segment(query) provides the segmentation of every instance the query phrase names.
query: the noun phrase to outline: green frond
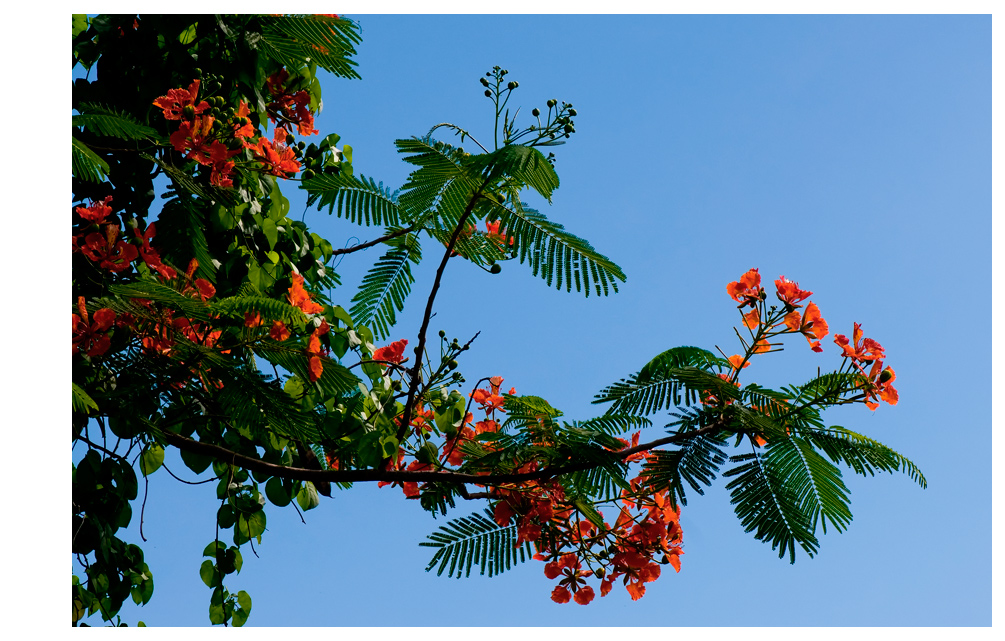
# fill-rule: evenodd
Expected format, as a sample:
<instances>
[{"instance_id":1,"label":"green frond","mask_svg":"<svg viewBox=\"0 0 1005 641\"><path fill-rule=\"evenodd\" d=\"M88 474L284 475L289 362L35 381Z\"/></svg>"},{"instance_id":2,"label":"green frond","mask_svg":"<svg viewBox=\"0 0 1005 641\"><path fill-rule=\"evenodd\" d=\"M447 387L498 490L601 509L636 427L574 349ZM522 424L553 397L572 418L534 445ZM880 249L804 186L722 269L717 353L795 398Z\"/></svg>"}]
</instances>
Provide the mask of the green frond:
<instances>
[{"instance_id":1,"label":"green frond","mask_svg":"<svg viewBox=\"0 0 1005 641\"><path fill-rule=\"evenodd\" d=\"M883 444L857 433L839 426L833 426L807 432L803 436L836 463L844 463L856 473L865 476L873 476L876 470L893 473L899 471L906 474L923 488L927 488L927 481L921 471L912 461Z\"/></svg>"},{"instance_id":2,"label":"green frond","mask_svg":"<svg viewBox=\"0 0 1005 641\"><path fill-rule=\"evenodd\" d=\"M173 288L153 280L139 280L131 283L109 285L109 292L116 296L132 299L143 299L162 304L177 310L188 319L205 321L210 319L210 313L208 305L196 298L191 298L182 294Z\"/></svg>"},{"instance_id":3,"label":"green frond","mask_svg":"<svg viewBox=\"0 0 1005 641\"><path fill-rule=\"evenodd\" d=\"M83 143L79 141L76 137L72 137L72 175L80 179L92 182L101 182L105 180L110 170L108 164Z\"/></svg>"},{"instance_id":4,"label":"green frond","mask_svg":"<svg viewBox=\"0 0 1005 641\"><path fill-rule=\"evenodd\" d=\"M814 531L818 518L826 534L828 521L840 532L847 528L852 519L848 490L841 478L840 470L814 450L811 444L802 438L787 436L783 433L769 438L765 454L761 459L765 468L770 469L775 478L785 479L786 489L793 493L798 503L800 513L808 518Z\"/></svg>"},{"instance_id":5,"label":"green frond","mask_svg":"<svg viewBox=\"0 0 1005 641\"><path fill-rule=\"evenodd\" d=\"M828 405L827 399L839 400L845 392L854 390L863 377L858 372L847 372L843 373L834 372L821 375L800 386L791 386L782 388L786 393L792 397L792 405L798 405L819 404Z\"/></svg>"},{"instance_id":6,"label":"green frond","mask_svg":"<svg viewBox=\"0 0 1005 641\"><path fill-rule=\"evenodd\" d=\"M470 157L468 163L471 168L493 183L506 176L511 177L522 184L532 188L550 202L553 191L559 187L559 178L552 165L537 148L512 143L489 153Z\"/></svg>"},{"instance_id":7,"label":"green frond","mask_svg":"<svg viewBox=\"0 0 1005 641\"><path fill-rule=\"evenodd\" d=\"M792 492L785 478L777 476L774 468L763 466L759 454L754 453L731 457L731 462L741 463L722 474L727 478L734 478L725 487L730 491L731 503L746 532L754 532L755 538L771 544L772 550L779 549L779 558L783 558L788 550L790 562L795 563L795 551L797 543L811 558L818 551L819 543L814 534L813 525L808 517L800 508L799 497Z\"/></svg>"},{"instance_id":8,"label":"green frond","mask_svg":"<svg viewBox=\"0 0 1005 641\"><path fill-rule=\"evenodd\" d=\"M447 570L447 576L468 577L473 566L478 566L480 574L497 575L509 569L516 563L523 563L534 555L529 542L517 547L517 524L501 526L493 520L492 512L487 508L483 515L477 513L451 521L428 536L428 541L421 542L419 546L435 548L436 552L426 568L427 573L437 566L437 576Z\"/></svg>"},{"instance_id":9,"label":"green frond","mask_svg":"<svg viewBox=\"0 0 1005 641\"><path fill-rule=\"evenodd\" d=\"M89 414L91 409L98 411L99 407L91 397L86 392L86 391L75 383L72 383L72 411L80 413Z\"/></svg>"},{"instance_id":10,"label":"green frond","mask_svg":"<svg viewBox=\"0 0 1005 641\"><path fill-rule=\"evenodd\" d=\"M397 192L393 193L381 183L376 183L362 175L358 178L345 172L335 175L321 174L302 182L300 186L308 192L308 207L316 203L319 211L327 206L329 212L359 225L395 226L400 224L400 216L397 203Z\"/></svg>"},{"instance_id":11,"label":"green frond","mask_svg":"<svg viewBox=\"0 0 1005 641\"><path fill-rule=\"evenodd\" d=\"M268 340L254 346L254 350L257 355L289 372L295 373L303 380L305 385L310 385L308 369L309 357L304 350L287 346L283 343ZM321 356L323 368L322 375L313 385L317 386L325 397L340 397L355 389L360 380L337 361Z\"/></svg>"},{"instance_id":12,"label":"green frond","mask_svg":"<svg viewBox=\"0 0 1005 641\"><path fill-rule=\"evenodd\" d=\"M358 64L350 58L356 54L354 46L360 42L357 26L349 20L316 16L263 16L263 27L261 36L262 50L268 55L291 71L312 63L340 77L354 79L361 78L354 68Z\"/></svg>"},{"instance_id":13,"label":"green frond","mask_svg":"<svg viewBox=\"0 0 1005 641\"><path fill-rule=\"evenodd\" d=\"M692 347L678 347L664 352L645 365L640 371L603 389L595 396L593 403L613 403L608 413L627 413L650 414L676 406L696 404L703 392L709 392L720 398L737 399L741 394L736 388L710 371L714 367L729 367L729 363L707 351Z\"/></svg>"},{"instance_id":14,"label":"green frond","mask_svg":"<svg viewBox=\"0 0 1005 641\"><path fill-rule=\"evenodd\" d=\"M617 281L625 282L626 278L620 267L594 249L590 243L564 230L563 226L547 219L544 215L516 200L503 204L495 204L501 229L506 229L506 237L515 239L514 247L520 263L528 262L534 276L540 275L549 286L572 291L572 286L589 296L591 288L599 295L608 295L610 289L618 291Z\"/></svg>"},{"instance_id":15,"label":"green frond","mask_svg":"<svg viewBox=\"0 0 1005 641\"><path fill-rule=\"evenodd\" d=\"M72 127L82 127L99 135L113 137L125 140L149 140L157 142L163 142L155 129L141 124L130 113L91 103L82 103L80 107L81 114L72 116Z\"/></svg>"},{"instance_id":16,"label":"green frond","mask_svg":"<svg viewBox=\"0 0 1005 641\"><path fill-rule=\"evenodd\" d=\"M472 196L481 184L472 173L464 167L465 154L448 144L427 138L396 139L395 144L399 152L406 155L404 161L420 167L411 173L399 196L399 207L413 217L424 216L429 212L436 213L431 221L434 229L453 230L457 225Z\"/></svg>"},{"instance_id":17,"label":"green frond","mask_svg":"<svg viewBox=\"0 0 1005 641\"><path fill-rule=\"evenodd\" d=\"M261 372L247 368L235 368L228 373L230 378L219 391L216 400L229 422L240 430L247 430L249 437L259 437L265 429L281 436L308 442L320 440L319 418L314 412L305 412L298 401L285 392L275 380L268 380Z\"/></svg>"},{"instance_id":18,"label":"green frond","mask_svg":"<svg viewBox=\"0 0 1005 641\"><path fill-rule=\"evenodd\" d=\"M206 302L211 313L223 316L242 319L246 313L260 313L264 321L273 321L278 320L288 324L304 320L304 312L285 301L258 295L239 295Z\"/></svg>"},{"instance_id":19,"label":"green frond","mask_svg":"<svg viewBox=\"0 0 1005 641\"><path fill-rule=\"evenodd\" d=\"M411 264L418 264L421 259L421 246L413 234L407 234L387 242L393 247L380 258L364 277L358 291L352 300L351 316L355 325L367 325L373 329L375 338L381 340L390 336L390 329L396 322L396 313L403 310L404 301L410 292L414 279L411 272Z\"/></svg>"},{"instance_id":20,"label":"green frond","mask_svg":"<svg viewBox=\"0 0 1005 641\"><path fill-rule=\"evenodd\" d=\"M208 201L217 202L227 205L234 205L236 201L234 195L227 190L207 185L199 185L188 173L161 159L146 153L141 153L140 157L154 163L163 170L166 175L171 178L175 185L185 191ZM160 226L157 231L160 233Z\"/></svg>"},{"instance_id":21,"label":"green frond","mask_svg":"<svg viewBox=\"0 0 1005 641\"><path fill-rule=\"evenodd\" d=\"M654 489L669 493L672 503L686 505L687 501L684 488L684 481L699 495L704 495L704 487L709 487L727 458L723 447L726 442L710 433L687 440L677 451L653 450L649 459L644 465L642 473L648 477L647 484Z\"/></svg>"},{"instance_id":22,"label":"green frond","mask_svg":"<svg viewBox=\"0 0 1005 641\"><path fill-rule=\"evenodd\" d=\"M597 430L609 435L620 434L625 433L633 429L641 429L652 426L652 422L648 419L641 416L630 414L605 414L605 415L584 421L577 421L573 423L575 427L588 430Z\"/></svg>"}]
</instances>

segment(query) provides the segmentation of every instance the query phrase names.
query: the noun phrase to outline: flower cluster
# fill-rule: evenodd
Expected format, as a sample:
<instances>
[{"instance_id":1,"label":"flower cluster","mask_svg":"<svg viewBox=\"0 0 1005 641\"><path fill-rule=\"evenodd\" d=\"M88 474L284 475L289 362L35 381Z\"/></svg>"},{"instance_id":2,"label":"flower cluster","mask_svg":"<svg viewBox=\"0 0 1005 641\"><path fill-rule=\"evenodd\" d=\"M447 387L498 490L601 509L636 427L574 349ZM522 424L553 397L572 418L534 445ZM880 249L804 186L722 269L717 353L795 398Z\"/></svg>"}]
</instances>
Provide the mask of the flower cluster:
<instances>
[{"instance_id":1,"label":"flower cluster","mask_svg":"<svg viewBox=\"0 0 1005 641\"><path fill-rule=\"evenodd\" d=\"M314 117L309 109L310 97L307 91L289 91L286 87L289 76L287 69L283 68L266 79L266 86L273 99L266 107L270 120L274 123L281 123L281 126L292 125L296 127L300 135L307 136L320 133L314 126Z\"/></svg>"},{"instance_id":2,"label":"flower cluster","mask_svg":"<svg viewBox=\"0 0 1005 641\"><path fill-rule=\"evenodd\" d=\"M892 384L897 377L891 366L884 367L885 350L878 342L870 338L864 338L860 323L854 323L852 342L845 335L837 334L833 341L843 350L843 356L867 379L862 382L861 388L865 394L865 403L872 411L879 407L878 399L895 406L899 399L899 394ZM872 365L867 374L864 365Z\"/></svg>"}]
</instances>

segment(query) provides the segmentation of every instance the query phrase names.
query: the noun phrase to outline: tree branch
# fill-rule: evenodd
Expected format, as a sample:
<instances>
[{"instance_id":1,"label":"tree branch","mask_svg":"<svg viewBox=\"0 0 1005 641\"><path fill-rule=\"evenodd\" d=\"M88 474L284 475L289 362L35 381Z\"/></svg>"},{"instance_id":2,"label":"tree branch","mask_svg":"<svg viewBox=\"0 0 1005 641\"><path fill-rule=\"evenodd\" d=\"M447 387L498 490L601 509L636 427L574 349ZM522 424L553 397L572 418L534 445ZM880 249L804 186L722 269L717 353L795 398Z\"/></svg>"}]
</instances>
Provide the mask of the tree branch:
<instances>
[{"instance_id":1,"label":"tree branch","mask_svg":"<svg viewBox=\"0 0 1005 641\"><path fill-rule=\"evenodd\" d=\"M220 446L193 440L171 432L163 432L162 436L167 443L184 450L213 457L248 470L282 478L315 482L325 481L336 482L430 482L467 483L486 485L511 483L552 478L559 475L596 468L602 464L595 461L549 467L532 472L495 474L475 474L445 471L409 471L376 469L354 470L323 470L288 467L239 454ZM652 449L661 445L681 443L694 438L722 430L726 421L720 419L712 424L691 432L679 433L632 447L609 453L610 462L622 460L634 454Z\"/></svg>"},{"instance_id":2,"label":"tree branch","mask_svg":"<svg viewBox=\"0 0 1005 641\"><path fill-rule=\"evenodd\" d=\"M386 241L412 232L415 228L413 225L376 239L347 248L333 250L332 257L336 256L351 253L371 247Z\"/></svg>"}]
</instances>

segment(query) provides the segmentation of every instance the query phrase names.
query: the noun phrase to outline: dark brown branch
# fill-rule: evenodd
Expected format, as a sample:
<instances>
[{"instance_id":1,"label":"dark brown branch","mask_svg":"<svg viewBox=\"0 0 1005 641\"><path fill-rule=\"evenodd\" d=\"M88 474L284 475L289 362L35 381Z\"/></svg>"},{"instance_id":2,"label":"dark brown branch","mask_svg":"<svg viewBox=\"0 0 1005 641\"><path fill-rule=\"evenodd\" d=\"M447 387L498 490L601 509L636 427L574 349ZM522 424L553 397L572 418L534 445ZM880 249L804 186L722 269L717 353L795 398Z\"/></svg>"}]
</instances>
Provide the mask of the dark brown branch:
<instances>
[{"instance_id":1,"label":"dark brown branch","mask_svg":"<svg viewBox=\"0 0 1005 641\"><path fill-rule=\"evenodd\" d=\"M414 231L414 226L410 226L379 238L347 248L333 250L332 256L336 256L351 253L371 247L386 241L406 234Z\"/></svg>"},{"instance_id":2,"label":"dark brown branch","mask_svg":"<svg viewBox=\"0 0 1005 641\"><path fill-rule=\"evenodd\" d=\"M167 443L184 450L213 457L251 471L294 480L342 482L428 482L469 483L483 485L494 485L552 478L559 475L595 468L601 464L596 462L567 464L524 473L487 474L483 475L445 471L413 471L374 469L358 470L322 470L288 467L239 454L220 446L193 440L171 432L163 432L163 438ZM721 419L710 425L688 433L680 433L614 452L609 453L611 462L622 460L632 455L663 445L679 443L723 429L725 423Z\"/></svg>"},{"instance_id":3,"label":"dark brown branch","mask_svg":"<svg viewBox=\"0 0 1005 641\"><path fill-rule=\"evenodd\" d=\"M428 326L431 318L434 301L439 288L443 273L452 254L457 241L483 190L488 184L487 178L474 193L466 207L448 243L440 264L437 269L432 287L427 302L421 326L418 335L418 343L415 349L416 357L415 364L410 372L411 377L408 393L408 397L403 409L400 426L396 437L399 443L407 432L413 411L416 393L420 382L419 375L421 368ZM385 459L382 463L383 468L391 459Z\"/></svg>"}]
</instances>

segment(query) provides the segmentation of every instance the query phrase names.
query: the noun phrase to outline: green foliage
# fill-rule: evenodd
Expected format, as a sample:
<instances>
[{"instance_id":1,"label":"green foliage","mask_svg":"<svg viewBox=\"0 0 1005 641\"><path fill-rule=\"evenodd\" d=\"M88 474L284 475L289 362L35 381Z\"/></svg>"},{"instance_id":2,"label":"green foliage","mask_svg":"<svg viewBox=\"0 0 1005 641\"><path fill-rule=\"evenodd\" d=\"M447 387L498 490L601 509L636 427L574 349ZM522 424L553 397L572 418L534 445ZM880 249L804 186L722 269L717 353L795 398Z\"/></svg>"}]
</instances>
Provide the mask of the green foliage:
<instances>
[{"instance_id":1,"label":"green foliage","mask_svg":"<svg viewBox=\"0 0 1005 641\"><path fill-rule=\"evenodd\" d=\"M108 164L74 136L72 142L72 170L73 176L86 181L98 183L106 178L110 169Z\"/></svg>"},{"instance_id":2,"label":"green foliage","mask_svg":"<svg viewBox=\"0 0 1005 641\"><path fill-rule=\"evenodd\" d=\"M382 182L378 184L362 175L358 177L345 173L320 175L304 181L302 186L308 193L308 206L316 204L319 210L327 206L330 212L359 225L391 226L399 225L401 216L398 206L396 194L385 188Z\"/></svg>"},{"instance_id":3,"label":"green foliage","mask_svg":"<svg viewBox=\"0 0 1005 641\"><path fill-rule=\"evenodd\" d=\"M370 326L374 332L374 337L378 340L386 339L390 334L390 329L396 322L395 312L401 312L414 280L411 271L411 264L417 265L421 259L421 247L417 239L411 233L386 241L391 247L378 261L363 278L359 290L352 300L353 305L350 311L354 324Z\"/></svg>"},{"instance_id":4,"label":"green foliage","mask_svg":"<svg viewBox=\"0 0 1005 641\"><path fill-rule=\"evenodd\" d=\"M446 569L448 577L469 577L473 566L477 566L480 574L497 575L509 569L516 563L526 562L533 554L529 542L517 547L516 524L501 526L494 521L490 510L486 509L484 515L476 513L469 516L452 520L428 536L428 541L420 542L420 546L435 548L436 552L427 566L426 571L437 568L437 575L441 575Z\"/></svg>"}]
</instances>

